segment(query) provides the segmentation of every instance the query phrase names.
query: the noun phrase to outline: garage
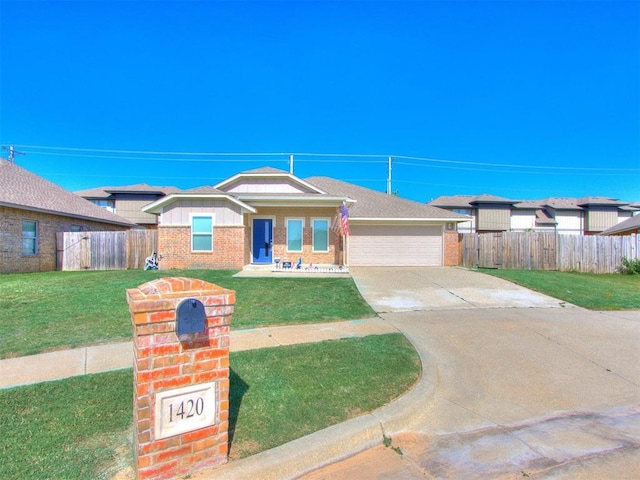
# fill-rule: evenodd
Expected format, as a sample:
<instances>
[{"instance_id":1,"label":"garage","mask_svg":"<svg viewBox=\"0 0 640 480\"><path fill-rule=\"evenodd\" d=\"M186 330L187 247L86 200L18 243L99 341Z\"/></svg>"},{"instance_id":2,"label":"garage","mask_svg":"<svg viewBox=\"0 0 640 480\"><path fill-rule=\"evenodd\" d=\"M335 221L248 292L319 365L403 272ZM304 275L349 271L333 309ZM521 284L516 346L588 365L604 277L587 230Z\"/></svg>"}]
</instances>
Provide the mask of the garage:
<instances>
[{"instance_id":1,"label":"garage","mask_svg":"<svg viewBox=\"0 0 640 480\"><path fill-rule=\"evenodd\" d=\"M443 250L442 227L438 225L358 225L352 223L350 227L352 236L348 237L349 249L349 266L443 266Z\"/></svg>"}]
</instances>

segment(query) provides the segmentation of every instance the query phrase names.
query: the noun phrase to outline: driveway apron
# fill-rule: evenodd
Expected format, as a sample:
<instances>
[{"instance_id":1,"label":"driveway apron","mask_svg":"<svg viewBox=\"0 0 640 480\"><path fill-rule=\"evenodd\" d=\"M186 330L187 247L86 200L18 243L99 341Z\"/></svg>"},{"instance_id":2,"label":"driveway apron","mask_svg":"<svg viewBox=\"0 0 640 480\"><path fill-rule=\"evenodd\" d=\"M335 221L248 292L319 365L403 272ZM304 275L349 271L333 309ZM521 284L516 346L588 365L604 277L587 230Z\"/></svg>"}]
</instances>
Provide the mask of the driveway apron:
<instances>
[{"instance_id":1,"label":"driveway apron","mask_svg":"<svg viewBox=\"0 0 640 480\"><path fill-rule=\"evenodd\" d=\"M638 478L640 467L640 316L639 312L609 313L588 311L485 274L456 268L357 268L351 272L363 296L383 318L406 335L420 354L423 362L432 362L437 372L431 397L422 400L423 408L403 426L387 426L387 433L402 456L398 459L393 449L381 447L309 475L306 479L354 479L354 472L366 472L367 478L426 478Z\"/></svg>"}]
</instances>

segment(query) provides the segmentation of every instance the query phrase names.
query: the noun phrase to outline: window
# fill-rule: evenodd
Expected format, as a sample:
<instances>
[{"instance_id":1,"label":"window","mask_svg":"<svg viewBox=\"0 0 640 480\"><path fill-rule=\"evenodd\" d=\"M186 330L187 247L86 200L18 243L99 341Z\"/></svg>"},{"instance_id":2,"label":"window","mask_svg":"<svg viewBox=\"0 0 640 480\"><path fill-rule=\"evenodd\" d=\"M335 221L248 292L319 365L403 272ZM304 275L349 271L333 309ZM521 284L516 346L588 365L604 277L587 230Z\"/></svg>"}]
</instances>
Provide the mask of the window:
<instances>
[{"instance_id":1,"label":"window","mask_svg":"<svg viewBox=\"0 0 640 480\"><path fill-rule=\"evenodd\" d=\"M94 204L103 208L113 213L115 213L115 200L109 199L93 199L95 200L91 200Z\"/></svg>"},{"instance_id":2,"label":"window","mask_svg":"<svg viewBox=\"0 0 640 480\"><path fill-rule=\"evenodd\" d=\"M192 251L196 252L205 251L213 251L213 217L210 215L193 215L191 224L192 244Z\"/></svg>"},{"instance_id":3,"label":"window","mask_svg":"<svg viewBox=\"0 0 640 480\"><path fill-rule=\"evenodd\" d=\"M292 252L302 252L303 238L303 228L304 224L302 219L287 219L287 251Z\"/></svg>"},{"instance_id":4,"label":"window","mask_svg":"<svg viewBox=\"0 0 640 480\"><path fill-rule=\"evenodd\" d=\"M453 211L452 212L461 214L466 215L471 215L472 213L470 209L460 208L455 208L451 210Z\"/></svg>"},{"instance_id":5,"label":"window","mask_svg":"<svg viewBox=\"0 0 640 480\"><path fill-rule=\"evenodd\" d=\"M83 227L79 225L71 225L70 230L72 232L81 232L83 231Z\"/></svg>"},{"instance_id":6,"label":"window","mask_svg":"<svg viewBox=\"0 0 640 480\"><path fill-rule=\"evenodd\" d=\"M329 251L329 219L312 219L313 233L313 251L318 252L325 252Z\"/></svg>"},{"instance_id":7,"label":"window","mask_svg":"<svg viewBox=\"0 0 640 480\"><path fill-rule=\"evenodd\" d=\"M22 255L37 255L37 221L26 221L26 220L22 222Z\"/></svg>"}]
</instances>

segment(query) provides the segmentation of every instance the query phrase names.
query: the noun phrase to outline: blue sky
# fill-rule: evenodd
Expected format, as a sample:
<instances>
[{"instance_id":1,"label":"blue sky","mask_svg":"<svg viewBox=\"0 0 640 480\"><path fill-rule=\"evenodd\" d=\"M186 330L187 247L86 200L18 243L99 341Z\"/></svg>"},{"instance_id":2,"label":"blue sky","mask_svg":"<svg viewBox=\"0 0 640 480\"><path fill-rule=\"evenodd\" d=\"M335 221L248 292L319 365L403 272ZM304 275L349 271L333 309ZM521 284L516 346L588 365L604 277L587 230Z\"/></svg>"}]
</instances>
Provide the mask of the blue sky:
<instances>
[{"instance_id":1,"label":"blue sky","mask_svg":"<svg viewBox=\"0 0 640 480\"><path fill-rule=\"evenodd\" d=\"M28 153L15 159L22 166L70 190L139 183L187 188L213 184L237 172L266 165L288 170L288 154L294 154L297 176L326 175L382 191L386 190L388 155L393 157L392 189L403 197L425 202L442 195L489 193L515 199L600 195L640 202L640 1L313 2L115 1L0 1L0 143Z\"/></svg>"}]
</instances>

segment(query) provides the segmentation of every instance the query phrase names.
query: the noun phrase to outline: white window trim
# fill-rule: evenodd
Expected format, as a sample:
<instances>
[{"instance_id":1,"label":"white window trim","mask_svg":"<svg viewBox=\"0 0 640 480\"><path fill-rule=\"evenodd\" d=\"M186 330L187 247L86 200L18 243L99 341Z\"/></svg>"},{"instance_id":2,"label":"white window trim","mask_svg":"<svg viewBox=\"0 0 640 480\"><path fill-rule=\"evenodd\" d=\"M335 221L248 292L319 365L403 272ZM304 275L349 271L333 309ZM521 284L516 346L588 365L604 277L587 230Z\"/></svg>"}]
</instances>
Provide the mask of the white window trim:
<instances>
[{"instance_id":1,"label":"white window trim","mask_svg":"<svg viewBox=\"0 0 640 480\"><path fill-rule=\"evenodd\" d=\"M330 251L331 226L331 219L324 217L317 217L311 219L312 233L312 251L320 253L326 253ZM326 250L320 250L316 249L315 240L315 230L314 221L325 221L327 225L327 245Z\"/></svg>"},{"instance_id":2,"label":"white window trim","mask_svg":"<svg viewBox=\"0 0 640 480\"><path fill-rule=\"evenodd\" d=\"M299 253L303 252L304 246L304 233L305 223L304 218L294 217L285 217L286 235L286 252L291 253ZM301 246L300 250L289 250L289 221L301 221Z\"/></svg>"},{"instance_id":3,"label":"white window trim","mask_svg":"<svg viewBox=\"0 0 640 480\"><path fill-rule=\"evenodd\" d=\"M21 251L22 256L26 256L31 257L37 256L39 253L39 222L36 220L22 220L21 225L21 233L22 247L25 239L34 240L34 253L24 253L24 250ZM35 226L35 237L25 237L24 222L32 222Z\"/></svg>"},{"instance_id":4,"label":"white window trim","mask_svg":"<svg viewBox=\"0 0 640 480\"><path fill-rule=\"evenodd\" d=\"M209 253L214 251L214 240L215 218L215 213L197 213L191 212L189 215L190 241L190 249L191 253ZM211 249L209 250L193 250L193 240L194 236L193 227L193 217L207 217L211 218ZM194 234L203 236L205 234L201 232Z\"/></svg>"}]
</instances>

